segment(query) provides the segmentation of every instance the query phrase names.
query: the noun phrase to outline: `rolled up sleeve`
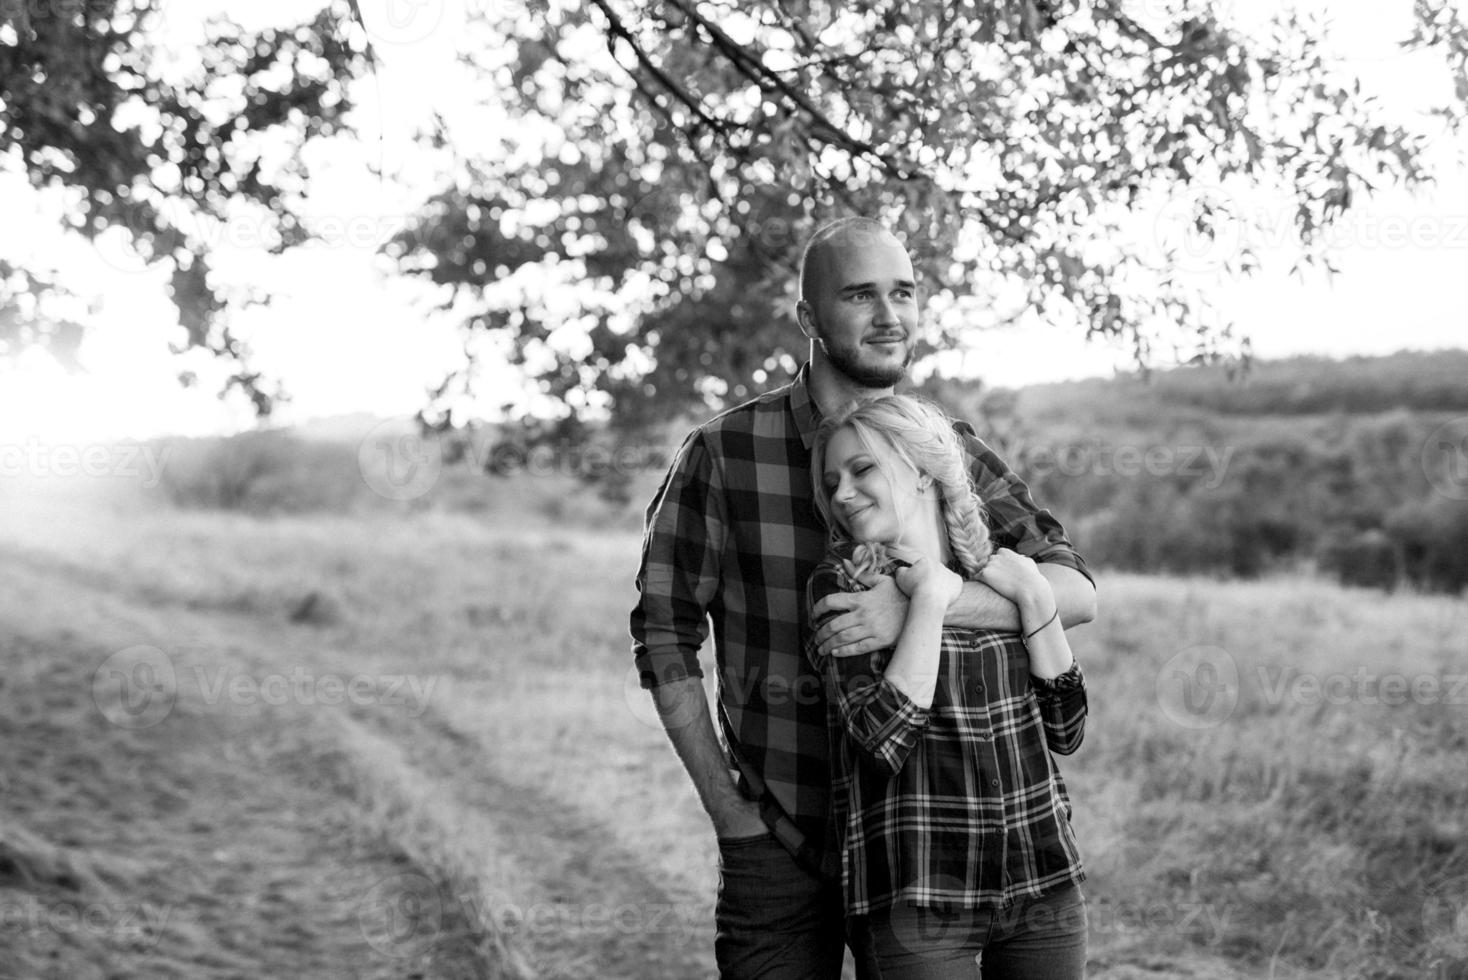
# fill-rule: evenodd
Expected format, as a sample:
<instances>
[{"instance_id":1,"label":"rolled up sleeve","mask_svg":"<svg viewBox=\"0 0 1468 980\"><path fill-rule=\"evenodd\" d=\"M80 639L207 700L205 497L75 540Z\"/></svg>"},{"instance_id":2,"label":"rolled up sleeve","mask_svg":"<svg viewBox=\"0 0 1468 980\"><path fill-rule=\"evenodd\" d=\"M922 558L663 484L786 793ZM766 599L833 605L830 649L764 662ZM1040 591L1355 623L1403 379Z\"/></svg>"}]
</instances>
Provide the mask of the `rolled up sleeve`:
<instances>
[{"instance_id":1,"label":"rolled up sleeve","mask_svg":"<svg viewBox=\"0 0 1468 980\"><path fill-rule=\"evenodd\" d=\"M702 674L697 655L709 632L708 611L719 588L721 559L726 537L722 487L718 468L701 431L695 430L684 442L647 511L639 571L635 580L639 596L630 618L633 651L641 685L649 689Z\"/></svg>"},{"instance_id":2,"label":"rolled up sleeve","mask_svg":"<svg viewBox=\"0 0 1468 980\"><path fill-rule=\"evenodd\" d=\"M813 642L814 628L820 625L813 619L812 639L807 643L806 654L824 681L828 697L835 706L844 732L885 775L890 777L900 771L929 723L930 709L920 707L885 679L881 668L892 654L890 649L869 654L847 657L821 656ZM822 563L807 583L807 600L811 610L826 595L842 591L841 574L833 564Z\"/></svg>"},{"instance_id":3,"label":"rolled up sleeve","mask_svg":"<svg viewBox=\"0 0 1468 980\"><path fill-rule=\"evenodd\" d=\"M1081 746L1085 732L1085 725L1088 712L1088 701L1083 675L1079 684L1071 688L1055 691L1037 690L1036 695L1048 748L1057 755L1071 755Z\"/></svg>"}]
</instances>

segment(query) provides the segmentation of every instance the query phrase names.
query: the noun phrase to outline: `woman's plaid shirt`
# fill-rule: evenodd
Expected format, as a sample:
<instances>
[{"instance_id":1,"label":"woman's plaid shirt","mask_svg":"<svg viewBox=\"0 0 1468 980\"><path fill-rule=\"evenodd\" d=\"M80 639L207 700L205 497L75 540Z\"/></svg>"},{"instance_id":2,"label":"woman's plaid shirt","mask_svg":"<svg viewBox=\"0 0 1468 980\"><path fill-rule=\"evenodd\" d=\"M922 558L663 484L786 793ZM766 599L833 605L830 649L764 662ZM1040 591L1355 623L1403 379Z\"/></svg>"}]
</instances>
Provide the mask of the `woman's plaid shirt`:
<instances>
[{"instance_id":1,"label":"woman's plaid shirt","mask_svg":"<svg viewBox=\"0 0 1468 980\"><path fill-rule=\"evenodd\" d=\"M699 650L711 637L718 678L718 720L735 766L761 779L787 819L773 828L788 846L801 839L821 843L827 827L830 785L826 710L819 677L803 654L810 631L804 599L807 580L826 552L826 532L813 504L810 449L821 415L809 393L807 364L792 383L728 411L696 428L685 440L648 510L630 632L641 685L648 688L702 674ZM996 543L1043 562L1064 564L1090 576L1058 520L1034 503L1025 484L963 422L955 425L970 459L975 486L985 502Z\"/></svg>"},{"instance_id":2,"label":"woman's plaid shirt","mask_svg":"<svg viewBox=\"0 0 1468 980\"><path fill-rule=\"evenodd\" d=\"M824 678L835 764L831 832L841 840L843 887L848 914L866 914L899 902L941 908L1007 907L1018 897L1035 895L1084 878L1065 785L1050 753L1070 754L1081 744L1088 705L1083 682L1067 692L1038 695L1030 680L1028 652L1018 633L943 629L937 689L930 709L919 708L881 674L891 650L844 658L821 657L811 644L808 654ZM850 552L835 552L819 565L808 584L808 605L833 592L861 590L845 573L839 560Z\"/></svg>"}]
</instances>

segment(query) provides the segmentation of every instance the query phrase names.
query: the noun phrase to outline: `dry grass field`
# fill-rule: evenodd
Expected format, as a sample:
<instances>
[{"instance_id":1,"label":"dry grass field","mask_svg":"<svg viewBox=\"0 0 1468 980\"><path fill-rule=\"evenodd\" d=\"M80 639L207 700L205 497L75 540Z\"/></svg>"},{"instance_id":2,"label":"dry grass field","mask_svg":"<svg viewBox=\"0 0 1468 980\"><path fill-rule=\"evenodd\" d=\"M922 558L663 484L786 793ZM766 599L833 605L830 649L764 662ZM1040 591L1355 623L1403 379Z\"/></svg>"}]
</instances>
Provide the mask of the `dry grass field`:
<instances>
[{"instance_id":1,"label":"dry grass field","mask_svg":"<svg viewBox=\"0 0 1468 980\"><path fill-rule=\"evenodd\" d=\"M695 978L711 976L715 842L632 673L626 628L637 550L636 514L600 515L578 494L552 481L485 481L478 513L411 508L260 518L13 484L0 490L0 978L322 977ZM1102 574L1101 620L1072 634L1093 694L1087 744L1063 762L1090 871L1093 978L1468 978L1468 613L1462 599L1351 591L1301 578L1231 583Z\"/></svg>"}]
</instances>

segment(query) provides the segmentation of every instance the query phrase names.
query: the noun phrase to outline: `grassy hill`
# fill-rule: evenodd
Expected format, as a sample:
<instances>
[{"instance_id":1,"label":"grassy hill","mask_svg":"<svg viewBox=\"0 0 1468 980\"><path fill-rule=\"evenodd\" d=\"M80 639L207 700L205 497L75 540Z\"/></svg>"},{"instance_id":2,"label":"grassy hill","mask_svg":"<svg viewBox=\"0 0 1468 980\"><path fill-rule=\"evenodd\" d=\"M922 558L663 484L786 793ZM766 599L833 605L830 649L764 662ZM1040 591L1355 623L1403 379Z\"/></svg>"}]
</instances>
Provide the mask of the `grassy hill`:
<instances>
[{"instance_id":1,"label":"grassy hill","mask_svg":"<svg viewBox=\"0 0 1468 980\"><path fill-rule=\"evenodd\" d=\"M1129 569L1252 576L1279 567L1317 567L1354 584L1458 591L1468 580L1468 426L1468 351L1451 350L1336 361L1314 357L1257 363L1241 377L1211 366L1031 387L1016 392L947 382L927 386L930 393L968 419L1030 485L1037 500L1062 517L1079 545L1102 564Z\"/></svg>"}]
</instances>

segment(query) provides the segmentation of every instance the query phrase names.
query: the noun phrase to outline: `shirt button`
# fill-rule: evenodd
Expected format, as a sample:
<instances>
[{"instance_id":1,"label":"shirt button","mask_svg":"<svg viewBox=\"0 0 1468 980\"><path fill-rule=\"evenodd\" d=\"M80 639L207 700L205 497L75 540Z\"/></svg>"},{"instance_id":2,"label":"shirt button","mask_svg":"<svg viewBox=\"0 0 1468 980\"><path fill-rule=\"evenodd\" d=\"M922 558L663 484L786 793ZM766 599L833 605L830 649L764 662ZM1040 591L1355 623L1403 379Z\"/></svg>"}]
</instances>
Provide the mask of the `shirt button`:
<instances>
[{"instance_id":1,"label":"shirt button","mask_svg":"<svg viewBox=\"0 0 1468 980\"><path fill-rule=\"evenodd\" d=\"M999 780L996 778L990 780L991 787L996 788L999 786Z\"/></svg>"},{"instance_id":2,"label":"shirt button","mask_svg":"<svg viewBox=\"0 0 1468 980\"><path fill-rule=\"evenodd\" d=\"M974 692L981 695L984 691L984 686L981 684L976 684L974 687Z\"/></svg>"}]
</instances>

